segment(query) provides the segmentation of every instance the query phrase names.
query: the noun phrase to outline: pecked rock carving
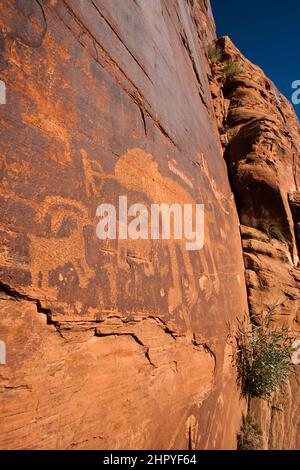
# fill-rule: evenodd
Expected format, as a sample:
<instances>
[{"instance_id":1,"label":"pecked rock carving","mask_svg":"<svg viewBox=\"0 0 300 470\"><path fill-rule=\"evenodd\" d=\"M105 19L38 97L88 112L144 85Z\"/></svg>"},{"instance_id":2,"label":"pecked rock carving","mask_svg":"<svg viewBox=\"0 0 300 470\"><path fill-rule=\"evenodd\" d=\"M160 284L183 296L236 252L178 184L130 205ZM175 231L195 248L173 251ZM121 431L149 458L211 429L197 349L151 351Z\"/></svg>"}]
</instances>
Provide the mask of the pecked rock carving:
<instances>
[{"instance_id":1,"label":"pecked rock carving","mask_svg":"<svg viewBox=\"0 0 300 470\"><path fill-rule=\"evenodd\" d=\"M299 331L299 200L299 126L290 106L258 68L249 63L226 37L218 41L224 58L235 57L243 63L244 73L225 84L210 69L206 46L215 39L215 28L209 0L161 1L160 6L147 0L112 2L103 1L1 1L0 14L1 79L7 86L7 101L1 106L0 173L0 337L6 346L6 360L0 362L0 449L236 449L238 433L248 404L239 387L234 361L238 324L249 306L258 318L262 309L275 300L282 301L275 321ZM187 251L182 240L98 240L96 209L102 202L116 205L120 195L125 195L130 203L205 204L205 244L201 251ZM254 400L250 405L263 430L265 448L300 448L297 431L299 412L297 374L285 385L285 403L279 394L270 405Z\"/></svg>"},{"instance_id":2,"label":"pecked rock carving","mask_svg":"<svg viewBox=\"0 0 300 470\"><path fill-rule=\"evenodd\" d=\"M233 339L238 317L247 307L237 214L215 130L215 123L207 76L206 41L214 36L214 25L207 2L162 2L160 11L149 1L97 2L31 2L1 2L0 25L4 38L4 54L0 78L9 85L9 101L0 109L3 134L1 141L1 247L0 251L1 295L0 337L7 344L7 364L0 366L1 419L0 446L7 449L24 448L78 449L119 448L234 448L245 402L240 399L235 370L230 365L234 347L227 344L228 335ZM205 203L205 245L202 251L188 252L179 240L99 240L96 235L96 210L100 203L116 204L120 195L126 195L129 203ZM29 23L23 31L20 17ZM230 404L219 398L231 396ZM228 424L224 428L218 416Z\"/></svg>"},{"instance_id":3,"label":"pecked rock carving","mask_svg":"<svg viewBox=\"0 0 300 470\"><path fill-rule=\"evenodd\" d=\"M38 218L40 221L50 216L50 237L42 237L31 234L29 237L30 243L29 248L29 252L31 263L32 283L33 287L44 288L49 287L49 272L58 268L66 263L71 263L74 268L79 279L79 286L86 288L89 280L93 277L94 272L87 263L85 257L85 242L83 230L84 226L89 224L87 209L78 203L58 197L47 197L42 203L38 213ZM59 232L63 230L63 223L66 216L71 216L75 222L71 227L70 233L66 235Z\"/></svg>"}]
</instances>

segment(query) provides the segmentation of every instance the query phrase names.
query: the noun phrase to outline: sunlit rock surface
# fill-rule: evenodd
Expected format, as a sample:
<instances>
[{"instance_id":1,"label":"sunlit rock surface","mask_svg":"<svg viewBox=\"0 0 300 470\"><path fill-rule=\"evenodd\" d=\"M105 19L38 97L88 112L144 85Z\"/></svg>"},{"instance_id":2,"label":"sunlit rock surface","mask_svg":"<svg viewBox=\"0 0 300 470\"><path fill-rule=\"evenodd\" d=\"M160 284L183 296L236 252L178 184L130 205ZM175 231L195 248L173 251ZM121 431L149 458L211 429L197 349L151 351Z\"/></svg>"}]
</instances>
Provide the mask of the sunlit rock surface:
<instances>
[{"instance_id":1,"label":"sunlit rock surface","mask_svg":"<svg viewBox=\"0 0 300 470\"><path fill-rule=\"evenodd\" d=\"M224 58L234 58L242 62L242 72L227 83L221 82L210 67L207 47L215 38L215 28L209 2L200 0L95 0L91 1L57 0L4 0L0 6L0 77L6 85L7 103L0 105L1 130L0 213L1 248L0 339L6 345L6 363L0 363L0 448L13 449L236 449L238 432L248 407L237 382L235 358L238 321L248 312L248 305L257 316L273 302L280 300L276 321L299 335L299 280L298 258L300 213L299 178L299 125L291 107L257 66L251 65L227 39L218 40ZM205 244L201 251L189 251L181 240L98 240L96 209L102 202L117 205L121 195L126 196L129 204L205 204ZM278 394L270 404L256 400L249 405L264 431L264 448L299 448L299 398L297 376L291 378L283 395Z\"/></svg>"},{"instance_id":2,"label":"sunlit rock surface","mask_svg":"<svg viewBox=\"0 0 300 470\"><path fill-rule=\"evenodd\" d=\"M207 74L206 44L214 37L214 25L208 2L159 2L150 0L41 1L1 1L1 77L7 85L7 105L1 105L1 316L0 337L7 346L7 365L0 365L1 417L0 446L7 449L196 448L235 448L245 402L241 400L232 359L235 348L236 319L247 309L243 262L237 214L219 141ZM100 241L96 236L96 208L102 202L117 204L119 195L126 195L129 203L205 203L205 245L202 251L187 251L181 241Z\"/></svg>"}]
</instances>

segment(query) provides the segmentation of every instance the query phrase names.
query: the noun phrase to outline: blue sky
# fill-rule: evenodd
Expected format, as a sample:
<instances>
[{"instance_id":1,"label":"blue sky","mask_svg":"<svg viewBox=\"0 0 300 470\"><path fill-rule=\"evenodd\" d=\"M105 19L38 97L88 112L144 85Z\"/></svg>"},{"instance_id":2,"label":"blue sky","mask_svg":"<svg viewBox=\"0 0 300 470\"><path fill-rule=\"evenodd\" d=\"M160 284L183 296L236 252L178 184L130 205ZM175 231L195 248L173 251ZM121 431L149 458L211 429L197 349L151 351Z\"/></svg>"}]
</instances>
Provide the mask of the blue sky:
<instances>
[{"instance_id":1,"label":"blue sky","mask_svg":"<svg viewBox=\"0 0 300 470\"><path fill-rule=\"evenodd\" d=\"M218 36L228 35L247 58L261 67L269 78L274 82L282 93L290 100L293 92L291 85L294 80L300 80L300 0L211 0L214 16L217 26L217 32ZM300 105L296 105L295 108L300 120Z\"/></svg>"}]
</instances>

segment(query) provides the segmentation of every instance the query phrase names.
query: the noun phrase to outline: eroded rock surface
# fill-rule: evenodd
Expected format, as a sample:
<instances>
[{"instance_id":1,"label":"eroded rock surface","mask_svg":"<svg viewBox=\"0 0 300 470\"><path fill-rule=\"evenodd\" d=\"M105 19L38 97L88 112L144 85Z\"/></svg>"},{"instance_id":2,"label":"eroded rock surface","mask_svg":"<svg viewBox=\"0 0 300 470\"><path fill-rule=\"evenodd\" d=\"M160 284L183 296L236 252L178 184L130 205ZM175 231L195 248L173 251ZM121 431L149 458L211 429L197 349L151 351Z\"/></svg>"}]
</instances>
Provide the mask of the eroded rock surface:
<instances>
[{"instance_id":1,"label":"eroded rock surface","mask_svg":"<svg viewBox=\"0 0 300 470\"><path fill-rule=\"evenodd\" d=\"M207 76L209 65L205 55L206 45L214 36L214 26L208 1L128 0L116 1L4 0L0 6L1 50L1 78L7 85L7 105L1 105L1 312L0 339L6 343L7 363L0 365L0 447L5 449L194 448L234 449L245 405L241 398L232 361L237 320L247 309L244 269L236 209L221 150ZM180 241L131 241L101 242L96 236L96 207L103 202L116 204L120 195L127 195L129 203L205 203L205 245L202 251L188 252ZM292 235L292 218L286 203L285 214L289 214L289 241L295 245Z\"/></svg>"},{"instance_id":2,"label":"eroded rock surface","mask_svg":"<svg viewBox=\"0 0 300 470\"><path fill-rule=\"evenodd\" d=\"M241 223L241 230L249 305L253 314L258 317L267 311L273 305L278 303L274 319L279 326L290 328L292 336L299 340L300 332L300 291L299 242L300 200L299 196L300 174L299 170L300 132L299 124L291 105L264 74L262 70L248 61L232 43L228 36L217 40L217 48L221 55L219 63L215 64L210 78L213 101L224 149L224 155L228 165L230 181L234 192ZM295 373L282 392L276 394L271 403L256 399L251 402L250 407L257 419L264 433L264 448L269 449L300 449L299 427L300 423L299 366L294 359ZM236 72L230 76L222 75L223 64L227 61L238 64Z\"/></svg>"},{"instance_id":3,"label":"eroded rock surface","mask_svg":"<svg viewBox=\"0 0 300 470\"><path fill-rule=\"evenodd\" d=\"M249 308L258 317L277 301L276 324L289 327L299 344L299 253L300 227L299 124L291 106L259 68L246 60L227 37L219 40L221 59L210 68L206 46L216 39L210 4L205 0L161 0L159 9L156 0L96 0L83 2L70 0L3 0L0 6L0 77L7 87L7 103L0 106L1 130L1 151L0 348L0 447L7 449L90 449L125 448L236 449L236 437L247 408L237 383L235 360L237 322ZM182 241L137 240L100 241L96 236L96 207L103 202L118 205L119 195L126 195L129 203L205 204L205 244L202 251L189 252ZM249 405L262 430L265 449L299 449L299 353L293 355L295 374L270 403L255 398ZM222 77L222 64L229 59L241 64L238 73ZM2 363L3 343L6 347L6 364Z\"/></svg>"}]
</instances>

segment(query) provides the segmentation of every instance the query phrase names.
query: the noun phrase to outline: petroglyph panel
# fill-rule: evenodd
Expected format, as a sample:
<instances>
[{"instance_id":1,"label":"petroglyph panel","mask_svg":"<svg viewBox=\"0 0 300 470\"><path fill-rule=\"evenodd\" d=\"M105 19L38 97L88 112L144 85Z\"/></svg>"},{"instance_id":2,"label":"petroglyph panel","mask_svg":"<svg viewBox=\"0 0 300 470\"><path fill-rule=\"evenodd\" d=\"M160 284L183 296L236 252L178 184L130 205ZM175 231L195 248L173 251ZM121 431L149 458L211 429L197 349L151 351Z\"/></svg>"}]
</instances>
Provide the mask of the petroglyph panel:
<instances>
[{"instance_id":1,"label":"petroglyph panel","mask_svg":"<svg viewBox=\"0 0 300 470\"><path fill-rule=\"evenodd\" d=\"M160 9L155 0L117 1L4 0L0 5L1 80L6 84L8 101L0 107L1 136L0 143L0 255L1 309L0 338L6 343L7 367L0 378L0 421L6 425L0 437L0 447L13 448L234 448L244 402L240 400L234 371L224 373L224 362L228 363L226 344L229 321L233 336L237 317L247 309L244 271L237 215L219 142L207 77L206 38L215 35L206 2L160 2ZM189 252L181 240L99 240L96 235L96 208L103 203L117 204L120 195L128 196L128 204L205 204L205 244L201 251ZM218 401L220 393L230 397L229 403Z\"/></svg>"}]
</instances>

